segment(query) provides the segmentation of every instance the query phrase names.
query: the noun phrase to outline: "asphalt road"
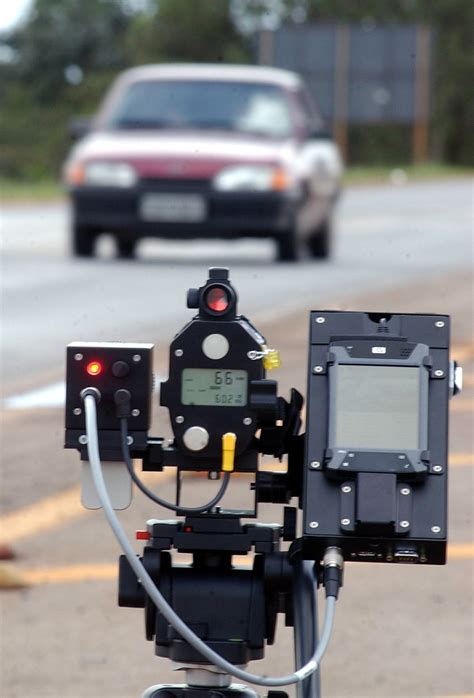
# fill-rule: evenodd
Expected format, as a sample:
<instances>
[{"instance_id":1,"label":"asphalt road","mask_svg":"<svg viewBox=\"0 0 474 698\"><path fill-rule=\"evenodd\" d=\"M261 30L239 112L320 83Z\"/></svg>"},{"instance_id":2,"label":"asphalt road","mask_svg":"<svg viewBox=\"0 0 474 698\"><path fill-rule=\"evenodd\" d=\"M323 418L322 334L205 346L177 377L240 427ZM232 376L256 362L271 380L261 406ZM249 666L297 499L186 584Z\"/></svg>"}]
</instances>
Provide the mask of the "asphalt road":
<instances>
[{"instance_id":1,"label":"asphalt road","mask_svg":"<svg viewBox=\"0 0 474 698\"><path fill-rule=\"evenodd\" d=\"M18 556L16 567L28 584L24 590L0 591L2 611L0 687L1 698L18 698L30 693L47 698L130 698L150 684L173 679L166 662L154 658L152 645L144 641L142 611L116 608L115 589L117 547L99 513L85 513L78 504L78 459L75 453L62 451L62 389L65 344L75 339L153 341L157 346L157 372L166 373L167 342L190 316L184 305L186 288L203 283L209 265L227 265L240 294L240 307L281 351L285 365L276 375L284 395L292 385L305 390L307 310L326 307L452 313L454 353L467 368L467 389L452 405L450 518L451 560L446 568L417 568L352 564L347 566L345 586L338 606L335 633L324 667L324 696L406 698L473 695L474 685L472 663L473 556L472 533L472 419L473 391L472 183L462 180L394 187L359 188L347 192L341 203L337 224L337 248L333 261L326 263L275 264L270 242L164 244L146 241L134 262L115 261L105 240L99 260L76 261L67 257L67 209L62 205L5 207L2 213L2 350L3 423L0 537L12 545ZM269 648L266 660L251 669L276 674L291 669L291 633L279 622L276 647ZM143 527L145 519L162 515L139 496L122 518L129 533ZM191 504L206 496L206 482L193 480L188 496ZM262 511L265 520L280 520L279 507L269 506ZM170 496L171 483L152 476L162 494ZM156 413L155 433L167 433L163 414ZM237 504L247 492L240 482L230 495Z\"/></svg>"}]
</instances>

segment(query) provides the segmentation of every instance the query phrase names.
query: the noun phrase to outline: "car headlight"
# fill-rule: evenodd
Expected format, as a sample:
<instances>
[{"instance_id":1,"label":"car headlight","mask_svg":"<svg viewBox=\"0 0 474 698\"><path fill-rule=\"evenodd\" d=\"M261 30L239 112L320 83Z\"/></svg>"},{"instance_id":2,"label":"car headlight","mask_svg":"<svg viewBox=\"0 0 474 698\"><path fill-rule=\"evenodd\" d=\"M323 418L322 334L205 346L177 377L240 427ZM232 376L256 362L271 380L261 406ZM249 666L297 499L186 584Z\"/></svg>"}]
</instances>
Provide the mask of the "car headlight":
<instances>
[{"instance_id":1,"label":"car headlight","mask_svg":"<svg viewBox=\"0 0 474 698\"><path fill-rule=\"evenodd\" d=\"M127 163L109 162L94 162L85 165L84 176L84 184L89 185L117 187L129 188L135 185L138 178L135 169Z\"/></svg>"},{"instance_id":2,"label":"car headlight","mask_svg":"<svg viewBox=\"0 0 474 698\"><path fill-rule=\"evenodd\" d=\"M284 169L280 167L268 166L261 166L243 165L228 167L220 171L213 179L213 187L219 191L282 191L291 188L294 182L290 174Z\"/></svg>"},{"instance_id":3,"label":"car headlight","mask_svg":"<svg viewBox=\"0 0 474 698\"><path fill-rule=\"evenodd\" d=\"M65 180L68 185L73 186L103 186L127 188L134 186L138 179L137 173L133 167L126 163L112 162L104 162L82 163L76 161L68 165L65 170Z\"/></svg>"}]
</instances>

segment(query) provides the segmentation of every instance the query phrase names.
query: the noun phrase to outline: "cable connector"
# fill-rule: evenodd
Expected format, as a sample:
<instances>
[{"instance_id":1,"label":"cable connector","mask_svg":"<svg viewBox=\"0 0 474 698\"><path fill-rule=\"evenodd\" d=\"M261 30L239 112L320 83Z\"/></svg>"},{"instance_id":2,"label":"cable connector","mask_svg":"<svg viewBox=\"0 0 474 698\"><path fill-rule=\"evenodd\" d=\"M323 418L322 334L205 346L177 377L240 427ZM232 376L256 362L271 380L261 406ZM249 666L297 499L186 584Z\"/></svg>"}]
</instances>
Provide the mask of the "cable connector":
<instances>
[{"instance_id":1,"label":"cable connector","mask_svg":"<svg viewBox=\"0 0 474 698\"><path fill-rule=\"evenodd\" d=\"M118 389L114 394L114 402L116 406L116 416L120 419L125 418L129 418L131 415L131 394L129 390L123 389Z\"/></svg>"},{"instance_id":2,"label":"cable connector","mask_svg":"<svg viewBox=\"0 0 474 698\"><path fill-rule=\"evenodd\" d=\"M344 557L341 550L336 547L328 547L325 551L322 562L323 568L322 576L326 594L326 597L332 596L338 598L339 591L343 584Z\"/></svg>"},{"instance_id":3,"label":"cable connector","mask_svg":"<svg viewBox=\"0 0 474 698\"><path fill-rule=\"evenodd\" d=\"M101 394L99 390L95 387L91 386L85 388L81 391L80 396L81 400L84 402L87 396L92 396L97 404L100 402L101 398Z\"/></svg>"}]
</instances>

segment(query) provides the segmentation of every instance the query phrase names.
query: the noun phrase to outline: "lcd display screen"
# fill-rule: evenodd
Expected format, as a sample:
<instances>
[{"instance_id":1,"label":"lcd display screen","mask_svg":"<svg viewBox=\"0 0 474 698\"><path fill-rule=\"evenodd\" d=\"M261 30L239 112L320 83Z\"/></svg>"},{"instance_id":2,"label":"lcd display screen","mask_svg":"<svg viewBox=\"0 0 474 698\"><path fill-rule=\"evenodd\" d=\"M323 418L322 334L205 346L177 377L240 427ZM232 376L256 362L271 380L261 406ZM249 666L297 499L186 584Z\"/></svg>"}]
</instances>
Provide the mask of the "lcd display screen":
<instances>
[{"instance_id":1,"label":"lcd display screen","mask_svg":"<svg viewBox=\"0 0 474 698\"><path fill-rule=\"evenodd\" d=\"M337 364L330 372L331 387L330 430L330 446L351 448L360 450L371 449L383 451L390 450L408 451L420 449L420 369L414 367Z\"/></svg>"},{"instance_id":2,"label":"lcd display screen","mask_svg":"<svg viewBox=\"0 0 474 698\"><path fill-rule=\"evenodd\" d=\"M227 369L223 370L192 368L183 369L182 380L181 401L183 405L241 407L247 405L247 392L248 376L247 371Z\"/></svg>"}]
</instances>

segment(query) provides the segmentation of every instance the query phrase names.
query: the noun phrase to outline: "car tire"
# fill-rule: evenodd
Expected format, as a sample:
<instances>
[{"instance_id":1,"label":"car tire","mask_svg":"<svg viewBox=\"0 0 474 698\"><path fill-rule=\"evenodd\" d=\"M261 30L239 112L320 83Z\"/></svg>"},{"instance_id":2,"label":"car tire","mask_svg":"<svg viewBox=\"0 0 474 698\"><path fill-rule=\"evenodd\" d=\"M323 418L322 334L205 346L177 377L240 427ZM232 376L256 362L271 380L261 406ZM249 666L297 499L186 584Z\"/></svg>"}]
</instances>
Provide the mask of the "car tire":
<instances>
[{"instance_id":1,"label":"car tire","mask_svg":"<svg viewBox=\"0 0 474 698\"><path fill-rule=\"evenodd\" d=\"M327 218L312 234L308 241L308 248L311 256L315 258L325 259L329 257L331 253L332 231L331 221Z\"/></svg>"},{"instance_id":2,"label":"car tire","mask_svg":"<svg viewBox=\"0 0 474 698\"><path fill-rule=\"evenodd\" d=\"M293 262L298 260L299 254L299 246L296 234L294 229L291 229L276 238L277 252L277 257L279 261L286 262Z\"/></svg>"},{"instance_id":3,"label":"car tire","mask_svg":"<svg viewBox=\"0 0 474 698\"><path fill-rule=\"evenodd\" d=\"M88 226L76 224L73 225L72 234L72 252L74 256L83 257L90 257L94 255L95 244L98 234L96 230Z\"/></svg>"},{"instance_id":4,"label":"car tire","mask_svg":"<svg viewBox=\"0 0 474 698\"><path fill-rule=\"evenodd\" d=\"M134 257L136 248L136 240L124 239L116 236L116 243L117 253L120 258L125 259L129 259Z\"/></svg>"}]
</instances>

